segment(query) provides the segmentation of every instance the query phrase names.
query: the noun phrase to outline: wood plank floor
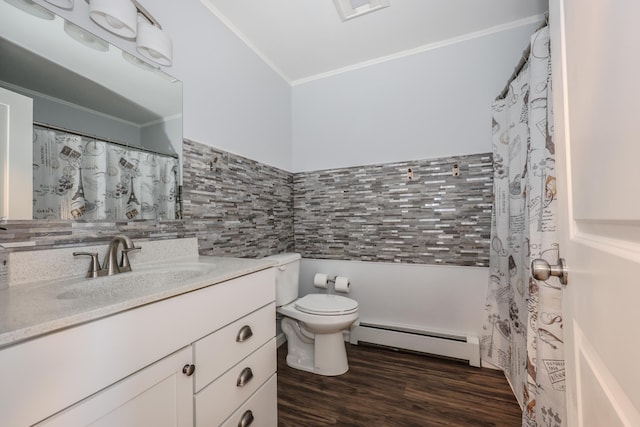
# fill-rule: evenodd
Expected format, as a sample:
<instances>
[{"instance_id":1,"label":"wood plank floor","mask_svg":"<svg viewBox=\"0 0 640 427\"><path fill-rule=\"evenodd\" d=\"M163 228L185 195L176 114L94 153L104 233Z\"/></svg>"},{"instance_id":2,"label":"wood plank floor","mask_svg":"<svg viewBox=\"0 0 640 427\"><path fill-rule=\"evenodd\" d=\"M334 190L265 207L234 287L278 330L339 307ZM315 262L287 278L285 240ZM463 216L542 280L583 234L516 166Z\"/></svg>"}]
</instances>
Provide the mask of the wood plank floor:
<instances>
[{"instance_id":1,"label":"wood plank floor","mask_svg":"<svg viewBox=\"0 0 640 427\"><path fill-rule=\"evenodd\" d=\"M325 377L290 368L286 364L286 343L278 349L278 414L280 427L349 426L385 427L434 426L493 426L516 427L521 425L521 415L519 407L503 374L499 371L470 367L466 363L372 346L346 344L350 367L349 373L335 377Z\"/></svg>"}]
</instances>

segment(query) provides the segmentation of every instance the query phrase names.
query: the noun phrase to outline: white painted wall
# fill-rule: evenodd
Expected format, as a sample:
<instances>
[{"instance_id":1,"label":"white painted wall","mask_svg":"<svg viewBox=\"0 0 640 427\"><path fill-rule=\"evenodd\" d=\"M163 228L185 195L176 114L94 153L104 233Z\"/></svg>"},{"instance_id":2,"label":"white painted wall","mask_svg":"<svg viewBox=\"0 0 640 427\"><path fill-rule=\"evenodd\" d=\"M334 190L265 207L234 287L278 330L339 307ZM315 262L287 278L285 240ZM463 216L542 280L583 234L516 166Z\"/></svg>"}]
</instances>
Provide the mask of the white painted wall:
<instances>
[{"instance_id":1,"label":"white painted wall","mask_svg":"<svg viewBox=\"0 0 640 427\"><path fill-rule=\"evenodd\" d=\"M313 287L313 276L317 273L326 273L332 275L345 276L351 278L351 291L347 296L359 302L360 322L407 327L414 329L455 334L471 334L480 336L488 275L488 268L363 262L303 259L301 264L300 281L300 294L321 293L327 291Z\"/></svg>"},{"instance_id":2,"label":"white painted wall","mask_svg":"<svg viewBox=\"0 0 640 427\"><path fill-rule=\"evenodd\" d=\"M164 1L143 0L142 3L172 37L174 52L174 65L166 71L182 81L184 85L184 137L259 161L286 170L291 170L291 87L225 26L198 0Z\"/></svg>"},{"instance_id":3,"label":"white painted wall","mask_svg":"<svg viewBox=\"0 0 640 427\"><path fill-rule=\"evenodd\" d=\"M329 77L293 87L293 133L293 171L298 172L389 162L441 157L491 151L491 103L502 89L529 42L529 37L540 23L530 23L503 31L429 50L420 53Z\"/></svg>"}]
</instances>

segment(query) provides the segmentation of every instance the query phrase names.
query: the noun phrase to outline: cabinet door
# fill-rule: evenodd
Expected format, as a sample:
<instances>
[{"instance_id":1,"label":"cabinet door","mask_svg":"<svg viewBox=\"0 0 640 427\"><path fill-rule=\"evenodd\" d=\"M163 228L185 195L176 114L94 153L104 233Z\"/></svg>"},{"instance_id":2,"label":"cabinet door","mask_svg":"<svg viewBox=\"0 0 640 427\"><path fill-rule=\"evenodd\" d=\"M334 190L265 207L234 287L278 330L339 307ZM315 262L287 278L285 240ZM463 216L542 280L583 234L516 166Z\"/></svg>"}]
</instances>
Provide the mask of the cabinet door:
<instances>
[{"instance_id":1,"label":"cabinet door","mask_svg":"<svg viewBox=\"0 0 640 427\"><path fill-rule=\"evenodd\" d=\"M193 407L192 403L193 383L192 376L187 376L182 372L185 365L191 364L191 348L187 347L128 377L100 392L45 420L36 425L50 427L58 426L131 427L149 426L160 427L193 427Z\"/></svg>"}]
</instances>

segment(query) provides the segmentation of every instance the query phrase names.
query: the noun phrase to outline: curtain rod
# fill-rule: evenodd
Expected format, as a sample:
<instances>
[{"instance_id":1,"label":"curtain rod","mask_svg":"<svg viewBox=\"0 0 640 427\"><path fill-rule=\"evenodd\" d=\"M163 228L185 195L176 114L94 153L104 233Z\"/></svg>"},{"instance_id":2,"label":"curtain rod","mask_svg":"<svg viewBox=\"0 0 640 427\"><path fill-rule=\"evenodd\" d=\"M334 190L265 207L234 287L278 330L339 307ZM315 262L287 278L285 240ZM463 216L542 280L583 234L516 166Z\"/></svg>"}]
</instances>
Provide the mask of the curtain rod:
<instances>
[{"instance_id":1,"label":"curtain rod","mask_svg":"<svg viewBox=\"0 0 640 427\"><path fill-rule=\"evenodd\" d=\"M517 77L524 68L527 63L528 63L530 54L531 46L528 46L523 52L520 60L516 66L513 72L507 81L506 85L503 89L495 99L497 101L505 98L509 90L511 84Z\"/></svg>"},{"instance_id":2,"label":"curtain rod","mask_svg":"<svg viewBox=\"0 0 640 427\"><path fill-rule=\"evenodd\" d=\"M531 49L531 44L530 43L526 49L523 52L520 60L516 66L513 72L507 81L506 85L503 89L495 99L496 101L505 98L509 90L510 85L517 77L523 69L527 63L528 63ZM536 32L548 25L549 21L549 16L547 11L544 15L544 22L541 26L536 29Z\"/></svg>"},{"instance_id":3,"label":"curtain rod","mask_svg":"<svg viewBox=\"0 0 640 427\"><path fill-rule=\"evenodd\" d=\"M75 135L109 143L120 146L125 148L158 155L174 158L179 158L178 154L169 154L163 153L153 150L142 147L133 146L125 143L107 138L97 136L58 126L49 124L43 122L33 121L34 125L46 128L53 130L57 130Z\"/></svg>"}]
</instances>

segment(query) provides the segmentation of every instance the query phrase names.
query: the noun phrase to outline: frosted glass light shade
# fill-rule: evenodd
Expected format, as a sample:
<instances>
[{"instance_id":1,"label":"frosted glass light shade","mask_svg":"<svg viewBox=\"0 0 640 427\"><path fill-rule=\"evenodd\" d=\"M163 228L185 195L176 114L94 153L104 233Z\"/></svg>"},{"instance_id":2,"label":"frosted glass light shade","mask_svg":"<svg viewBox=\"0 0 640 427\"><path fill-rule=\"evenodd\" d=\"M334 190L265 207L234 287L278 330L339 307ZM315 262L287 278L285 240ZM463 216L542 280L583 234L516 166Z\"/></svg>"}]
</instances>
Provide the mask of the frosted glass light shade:
<instances>
[{"instance_id":1,"label":"frosted glass light shade","mask_svg":"<svg viewBox=\"0 0 640 427\"><path fill-rule=\"evenodd\" d=\"M56 17L54 14L43 7L37 4L30 0L4 0L9 4L31 15L43 19L48 20L52 20Z\"/></svg>"},{"instance_id":2,"label":"frosted glass light shade","mask_svg":"<svg viewBox=\"0 0 640 427\"><path fill-rule=\"evenodd\" d=\"M72 9L74 4L74 0L44 0L49 3L61 8L66 9Z\"/></svg>"},{"instance_id":3,"label":"frosted glass light shade","mask_svg":"<svg viewBox=\"0 0 640 427\"><path fill-rule=\"evenodd\" d=\"M163 66L172 66L172 41L165 31L151 24L143 19L138 20L138 33L136 41L137 47L137 51L142 55L154 62Z\"/></svg>"},{"instance_id":4,"label":"frosted glass light shade","mask_svg":"<svg viewBox=\"0 0 640 427\"><path fill-rule=\"evenodd\" d=\"M136 37L137 31L137 7L129 0L90 0L89 13L92 20L105 29L115 34L125 38L132 39Z\"/></svg>"},{"instance_id":5,"label":"frosted glass light shade","mask_svg":"<svg viewBox=\"0 0 640 427\"><path fill-rule=\"evenodd\" d=\"M69 21L64 21L64 31L71 37L85 46L98 51L105 52L109 51L109 44L105 41L99 38L80 27L74 24Z\"/></svg>"},{"instance_id":6,"label":"frosted glass light shade","mask_svg":"<svg viewBox=\"0 0 640 427\"><path fill-rule=\"evenodd\" d=\"M155 71L156 69L154 66L142 60L128 52L124 51L122 51L122 55L125 60L134 65L137 67L141 68L148 71Z\"/></svg>"}]
</instances>

